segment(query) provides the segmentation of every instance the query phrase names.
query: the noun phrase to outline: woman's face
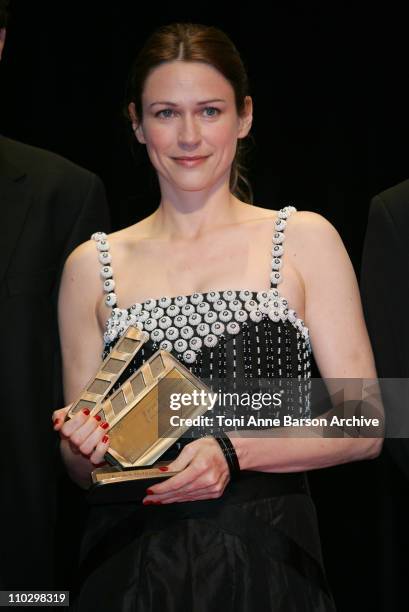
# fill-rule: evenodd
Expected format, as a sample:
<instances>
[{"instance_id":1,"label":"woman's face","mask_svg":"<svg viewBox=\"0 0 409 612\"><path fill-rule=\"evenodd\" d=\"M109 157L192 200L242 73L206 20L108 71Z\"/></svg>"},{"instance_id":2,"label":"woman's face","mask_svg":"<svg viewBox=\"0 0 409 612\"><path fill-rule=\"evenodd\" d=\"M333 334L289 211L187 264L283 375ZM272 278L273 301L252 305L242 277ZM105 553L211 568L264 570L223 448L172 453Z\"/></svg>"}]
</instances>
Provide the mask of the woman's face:
<instances>
[{"instance_id":1,"label":"woman's face","mask_svg":"<svg viewBox=\"0 0 409 612\"><path fill-rule=\"evenodd\" d=\"M252 104L250 96L246 98L246 112L242 117L238 117L233 88L223 75L210 65L198 62L172 61L155 68L146 80L142 97L143 119L139 125L133 102L129 108L136 136L140 143L146 144L148 155L159 176L159 182L165 181L182 190L197 191L209 188L225 176L228 182L230 174L230 168L236 152L237 139L245 137L250 130L252 117ZM180 158L201 157L198 161Z\"/></svg>"}]
</instances>

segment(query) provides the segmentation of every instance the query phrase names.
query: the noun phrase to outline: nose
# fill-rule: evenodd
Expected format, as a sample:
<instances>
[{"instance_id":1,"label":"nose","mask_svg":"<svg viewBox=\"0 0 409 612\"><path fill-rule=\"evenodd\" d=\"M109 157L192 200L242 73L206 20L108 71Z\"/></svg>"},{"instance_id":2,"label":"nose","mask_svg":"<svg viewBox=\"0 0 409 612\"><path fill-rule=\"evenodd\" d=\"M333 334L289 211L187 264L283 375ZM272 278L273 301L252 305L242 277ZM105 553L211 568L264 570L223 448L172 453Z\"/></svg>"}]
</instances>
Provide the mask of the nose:
<instances>
[{"instance_id":1,"label":"nose","mask_svg":"<svg viewBox=\"0 0 409 612\"><path fill-rule=\"evenodd\" d=\"M199 145L201 140L200 127L197 122L195 118L188 114L186 114L182 119L180 126L178 137L179 146L185 150L190 150L195 149Z\"/></svg>"}]
</instances>

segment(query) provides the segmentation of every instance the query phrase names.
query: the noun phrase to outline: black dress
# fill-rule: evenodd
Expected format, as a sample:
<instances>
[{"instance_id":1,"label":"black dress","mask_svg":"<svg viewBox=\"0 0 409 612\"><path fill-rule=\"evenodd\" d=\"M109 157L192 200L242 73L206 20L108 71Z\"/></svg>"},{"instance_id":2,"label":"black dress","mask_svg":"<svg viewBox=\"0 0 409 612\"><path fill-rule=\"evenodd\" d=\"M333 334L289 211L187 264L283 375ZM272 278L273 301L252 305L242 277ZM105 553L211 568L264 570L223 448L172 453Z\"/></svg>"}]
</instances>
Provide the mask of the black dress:
<instances>
[{"instance_id":1,"label":"black dress","mask_svg":"<svg viewBox=\"0 0 409 612\"><path fill-rule=\"evenodd\" d=\"M99 609L109 612L127 611L206 612L323 611L335 610L323 569L316 515L305 473L274 473L242 471L237 479L230 481L220 499L144 506L140 502L91 506L81 552L81 562L74 609L84 611ZM99 252L107 304L113 307L104 336L106 354L129 325L137 325L149 333L150 339L137 355L126 376L137 368L159 348L171 351L200 378L214 383L213 389L244 387L261 380L297 380L307 389L310 376L310 347L308 330L278 291L286 219L296 210L292 206L279 211L273 230L271 288L264 292L230 290L148 300L126 309L117 308L108 242L102 233L93 234ZM303 401L295 400L286 407L293 416L311 416L307 393L302 393ZM192 437L213 433L196 426L189 431ZM168 453L178 450L191 440L185 438L175 444Z\"/></svg>"}]
</instances>

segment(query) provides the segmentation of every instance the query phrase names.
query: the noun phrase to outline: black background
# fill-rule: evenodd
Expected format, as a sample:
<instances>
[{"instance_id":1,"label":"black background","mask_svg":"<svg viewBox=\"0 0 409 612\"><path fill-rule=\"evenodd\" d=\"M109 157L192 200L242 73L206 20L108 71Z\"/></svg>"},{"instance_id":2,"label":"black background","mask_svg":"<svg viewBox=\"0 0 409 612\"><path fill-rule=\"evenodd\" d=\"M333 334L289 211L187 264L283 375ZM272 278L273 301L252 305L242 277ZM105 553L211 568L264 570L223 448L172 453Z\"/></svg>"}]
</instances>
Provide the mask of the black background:
<instances>
[{"instance_id":1,"label":"black background","mask_svg":"<svg viewBox=\"0 0 409 612\"><path fill-rule=\"evenodd\" d=\"M150 195L156 194L154 181L146 178L145 155L140 151L133 155L129 127L122 115L126 79L132 60L149 33L161 25L174 21L196 21L221 27L229 34L240 51L248 69L255 110L253 133L255 143L249 169L257 205L274 208L293 202L298 208L320 212L330 220L340 232L354 263L358 267L370 198L379 191L407 178L409 129L407 85L407 51L404 12L384 3L369 10L336 2L327 10L314 3L289 3L287 7L256 2L243 6L226 3L207 4L194 9L181 8L182 4L148 3L120 0L114 5L109 2L34 2L14 0L1 70L0 129L4 134L60 153L101 176L108 190L114 227L119 228L142 217L158 203Z\"/></svg>"},{"instance_id":2,"label":"black background","mask_svg":"<svg viewBox=\"0 0 409 612\"><path fill-rule=\"evenodd\" d=\"M106 2L35 2L14 0L3 59L0 65L0 131L6 136L52 150L97 173L106 184L114 229L133 223L153 210L159 202L156 183L147 169L145 153L132 148L129 126L122 116L126 80L131 61L150 32L163 24L175 21L192 21L215 25L229 34L240 51L248 69L255 114L253 131L254 141L249 171L256 204L274 209L292 203L298 208L319 212L329 219L341 234L358 274L370 198L380 191L408 178L409 131L407 81L407 40L404 11L385 3L366 9L334 2L329 9L314 3L243 3L196 3L194 9L180 3ZM405 543L397 541L394 529L399 523L399 496L407 495L407 489L397 472L383 480L384 463L377 461L330 468L310 475L319 516L325 561L339 610L409 610L394 591L392 574L396 571L384 562L387 548L398 561Z\"/></svg>"}]
</instances>

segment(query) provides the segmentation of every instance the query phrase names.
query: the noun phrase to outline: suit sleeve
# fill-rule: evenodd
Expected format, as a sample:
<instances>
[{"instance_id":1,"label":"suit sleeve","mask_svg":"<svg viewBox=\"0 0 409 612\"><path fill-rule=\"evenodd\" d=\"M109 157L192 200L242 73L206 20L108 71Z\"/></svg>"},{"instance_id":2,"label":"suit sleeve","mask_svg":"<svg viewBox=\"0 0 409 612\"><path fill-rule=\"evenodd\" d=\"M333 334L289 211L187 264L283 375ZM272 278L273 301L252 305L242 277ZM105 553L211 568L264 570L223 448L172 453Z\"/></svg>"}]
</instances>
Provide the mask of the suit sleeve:
<instances>
[{"instance_id":1,"label":"suit sleeve","mask_svg":"<svg viewBox=\"0 0 409 612\"><path fill-rule=\"evenodd\" d=\"M85 195L78 217L67 239L64 251L63 263L71 252L80 244L90 239L91 234L97 231L102 231L109 232L110 228L110 216L104 187L101 180L95 174L91 174L91 184L88 191Z\"/></svg>"},{"instance_id":2,"label":"suit sleeve","mask_svg":"<svg viewBox=\"0 0 409 612\"><path fill-rule=\"evenodd\" d=\"M361 292L366 321L374 353L379 379L389 379L381 382L387 425L387 435L393 436L385 439L385 447L409 479L409 437L395 437L400 434L408 436L408 418L409 408L407 392L407 386L409 359L407 338L405 342L406 314L409 310L408 284L409 272L409 263L403 243L403 229L398 227L385 202L377 195L371 202L368 224L364 246L361 273Z\"/></svg>"}]
</instances>

